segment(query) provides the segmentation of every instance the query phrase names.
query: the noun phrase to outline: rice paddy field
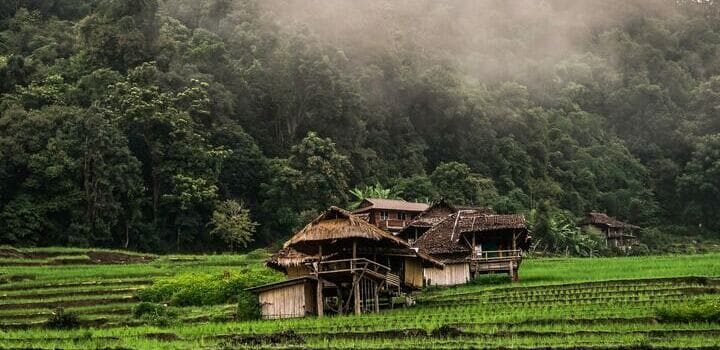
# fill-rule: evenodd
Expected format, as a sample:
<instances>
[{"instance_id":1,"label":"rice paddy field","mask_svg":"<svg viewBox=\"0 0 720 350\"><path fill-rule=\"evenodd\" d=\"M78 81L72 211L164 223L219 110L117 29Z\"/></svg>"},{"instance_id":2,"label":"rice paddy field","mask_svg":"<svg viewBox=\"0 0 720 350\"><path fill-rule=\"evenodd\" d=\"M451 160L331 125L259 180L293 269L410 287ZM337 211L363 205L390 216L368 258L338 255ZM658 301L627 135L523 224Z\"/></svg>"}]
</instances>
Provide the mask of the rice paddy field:
<instances>
[{"instance_id":1,"label":"rice paddy field","mask_svg":"<svg viewBox=\"0 0 720 350\"><path fill-rule=\"evenodd\" d=\"M0 261L0 349L168 349L321 348L344 349L368 348L387 349L437 348L532 349L652 349L711 349L720 348L720 324L716 321L671 321L658 316L658 309L718 300L720 290L720 254L582 259L526 259L520 270L520 283L511 284L497 277L483 278L468 285L449 288L431 288L414 295L415 305L367 315L283 320L235 321L235 304L194 307L169 306L178 317L169 325L150 325L133 317L132 308L139 303L138 293L160 278L189 272L220 273L260 268L265 255L257 252L249 255L153 256L121 252L72 249L22 249L0 248L4 253ZM80 315L81 328L66 330L50 330L42 326L58 306Z\"/></svg>"}]
</instances>

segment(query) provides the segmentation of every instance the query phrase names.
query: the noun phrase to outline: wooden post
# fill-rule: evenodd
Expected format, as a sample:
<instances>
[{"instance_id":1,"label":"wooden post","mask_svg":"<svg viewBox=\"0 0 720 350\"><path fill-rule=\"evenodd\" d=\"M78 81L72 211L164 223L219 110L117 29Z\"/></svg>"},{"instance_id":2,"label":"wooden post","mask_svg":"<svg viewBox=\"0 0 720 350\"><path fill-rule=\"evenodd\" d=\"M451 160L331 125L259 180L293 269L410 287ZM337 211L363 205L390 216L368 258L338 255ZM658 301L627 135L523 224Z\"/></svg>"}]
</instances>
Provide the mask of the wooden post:
<instances>
[{"instance_id":1,"label":"wooden post","mask_svg":"<svg viewBox=\"0 0 720 350\"><path fill-rule=\"evenodd\" d=\"M476 234L477 233L473 232L472 237L472 246L471 250L473 255L472 258L474 258L477 256L476 247Z\"/></svg>"},{"instance_id":2,"label":"wooden post","mask_svg":"<svg viewBox=\"0 0 720 350\"><path fill-rule=\"evenodd\" d=\"M376 313L379 312L379 294L378 287L379 287L377 282L374 282L374 309Z\"/></svg>"},{"instance_id":3,"label":"wooden post","mask_svg":"<svg viewBox=\"0 0 720 350\"><path fill-rule=\"evenodd\" d=\"M518 279L517 280L517 275L515 274L514 263L512 260L509 263L509 274L512 282L516 282Z\"/></svg>"},{"instance_id":4,"label":"wooden post","mask_svg":"<svg viewBox=\"0 0 720 350\"><path fill-rule=\"evenodd\" d=\"M353 289L354 307L354 311L355 315L361 315L360 296L360 285L359 287L361 281L357 281L358 276L357 275L353 268L355 260L357 257L357 244L356 240L353 240L352 251L352 257L351 266L353 277Z\"/></svg>"},{"instance_id":5,"label":"wooden post","mask_svg":"<svg viewBox=\"0 0 720 350\"><path fill-rule=\"evenodd\" d=\"M512 249L513 250L517 250L517 243L516 245L517 233L515 232L513 232Z\"/></svg>"},{"instance_id":6,"label":"wooden post","mask_svg":"<svg viewBox=\"0 0 720 350\"><path fill-rule=\"evenodd\" d=\"M319 254L318 263L316 271L317 285L316 291L317 313L318 317L323 317L324 313L323 287L323 283L320 277L321 266L322 258L322 244L319 247Z\"/></svg>"}]
</instances>

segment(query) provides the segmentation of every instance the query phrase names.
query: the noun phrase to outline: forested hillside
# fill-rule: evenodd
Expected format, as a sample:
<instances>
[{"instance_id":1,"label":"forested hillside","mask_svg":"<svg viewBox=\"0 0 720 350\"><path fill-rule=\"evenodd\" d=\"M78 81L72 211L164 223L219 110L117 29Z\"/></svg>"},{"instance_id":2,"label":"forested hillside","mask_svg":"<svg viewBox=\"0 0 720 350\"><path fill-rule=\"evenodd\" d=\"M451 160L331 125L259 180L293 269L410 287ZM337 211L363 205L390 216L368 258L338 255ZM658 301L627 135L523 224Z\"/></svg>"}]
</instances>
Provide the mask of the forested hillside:
<instances>
[{"instance_id":1,"label":"forested hillside","mask_svg":"<svg viewBox=\"0 0 720 350\"><path fill-rule=\"evenodd\" d=\"M537 226L540 239L590 210L599 210L643 227L647 238L661 233L718 235L720 209L720 4L710 1L602 1L591 5L570 1L392 1L195 0L13 0L0 3L0 244L105 246L157 251L193 251L245 247L251 234L254 246L276 243L329 205L348 206L351 188L380 187L399 199L428 201L442 197L459 204L487 205L499 212L524 212Z\"/></svg>"}]
</instances>

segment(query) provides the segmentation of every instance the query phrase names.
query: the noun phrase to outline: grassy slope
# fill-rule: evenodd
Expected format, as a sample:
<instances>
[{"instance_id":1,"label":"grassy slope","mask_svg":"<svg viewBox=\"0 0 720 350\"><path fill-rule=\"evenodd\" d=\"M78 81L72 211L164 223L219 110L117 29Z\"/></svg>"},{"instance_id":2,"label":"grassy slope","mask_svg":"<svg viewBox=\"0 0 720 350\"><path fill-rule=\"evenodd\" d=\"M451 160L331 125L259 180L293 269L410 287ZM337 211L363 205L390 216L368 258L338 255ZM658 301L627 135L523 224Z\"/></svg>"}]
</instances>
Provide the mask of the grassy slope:
<instances>
[{"instance_id":1,"label":"grassy slope","mask_svg":"<svg viewBox=\"0 0 720 350\"><path fill-rule=\"evenodd\" d=\"M635 280L685 276L720 277L720 254L702 255L596 259L548 259L526 260L521 268L521 283L512 285L471 285L427 291L418 297L419 305L411 308L386 311L376 315L247 322L207 322L208 315L227 312L227 307L183 308L182 317L204 320L163 328L140 325L86 330L52 331L37 329L0 331L0 347L82 348L105 347L155 348L241 347L276 346L410 348L422 345L440 348L514 346L601 346L619 347L642 345L695 347L720 344L720 325L701 323L656 323L655 308L698 297L706 297L717 290L719 282L700 279ZM89 292L97 287L99 299L106 294L111 298L119 294L106 285L88 286L83 283L116 282L119 289L146 285L149 278L193 271L216 272L259 265L262 257L228 256L165 256L152 263L140 265L17 266L0 268L0 273L8 275L30 275L35 279L0 285L0 324L14 314L13 322L40 322L50 310L2 310L2 304L32 302L34 293L42 300L42 294L52 291L67 291L67 300L83 299L72 294L77 291ZM128 318L130 302L113 306L82 306L76 308L85 318L104 317L115 323ZM256 339L259 334L269 335L292 329L302 336L302 340L277 335L272 339ZM427 335L446 325L462 333L449 337ZM5 293L16 299L1 298ZM65 298L54 295L50 301Z\"/></svg>"}]
</instances>

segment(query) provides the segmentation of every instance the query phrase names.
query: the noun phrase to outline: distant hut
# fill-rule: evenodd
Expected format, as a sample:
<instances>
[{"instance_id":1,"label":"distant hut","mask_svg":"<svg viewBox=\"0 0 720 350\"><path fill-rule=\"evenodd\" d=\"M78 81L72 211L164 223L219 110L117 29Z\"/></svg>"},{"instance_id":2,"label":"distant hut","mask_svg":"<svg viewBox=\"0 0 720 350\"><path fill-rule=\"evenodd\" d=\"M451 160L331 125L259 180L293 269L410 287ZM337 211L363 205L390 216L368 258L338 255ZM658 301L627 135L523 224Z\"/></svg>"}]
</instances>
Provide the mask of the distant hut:
<instances>
[{"instance_id":1,"label":"distant hut","mask_svg":"<svg viewBox=\"0 0 720 350\"><path fill-rule=\"evenodd\" d=\"M427 266L443 267L442 263L416 249L412 249L407 242L340 208L331 207L288 240L281 251L271 257L267 262L268 266L284 271L294 279L249 289L258 293L261 301L263 318L292 317L308 314L324 315L327 311L341 314L353 312L357 314L379 311L380 297L396 294L407 285L406 277L412 282L416 279L418 267L420 271ZM406 273L405 265L410 265L410 272ZM308 294L308 289L313 289L314 293ZM297 275L291 275L291 271L297 271Z\"/></svg>"},{"instance_id":2,"label":"distant hut","mask_svg":"<svg viewBox=\"0 0 720 350\"><path fill-rule=\"evenodd\" d=\"M402 200L370 198L366 198L360 203L358 208L352 213L363 218L368 222L381 229L392 232L397 232L402 229L419 214L428 208L428 204L424 203L410 202Z\"/></svg>"},{"instance_id":3,"label":"distant hut","mask_svg":"<svg viewBox=\"0 0 720 350\"><path fill-rule=\"evenodd\" d=\"M424 276L428 285L452 285L465 283L478 274L494 272L507 272L513 280L517 280L518 272L522 257L522 252L528 248L530 240L524 217L520 215L509 215L489 214L480 210L461 210L456 213L452 214L431 228L415 241L414 246L436 258L445 264L444 269L437 269L431 266L424 269Z\"/></svg>"},{"instance_id":4,"label":"distant hut","mask_svg":"<svg viewBox=\"0 0 720 350\"><path fill-rule=\"evenodd\" d=\"M621 250L626 251L639 243L638 239L632 232L640 227L620 221L604 213L596 212L589 212L586 216L580 223L581 228L585 230L592 228L600 230L604 239L609 247L614 247Z\"/></svg>"}]
</instances>

